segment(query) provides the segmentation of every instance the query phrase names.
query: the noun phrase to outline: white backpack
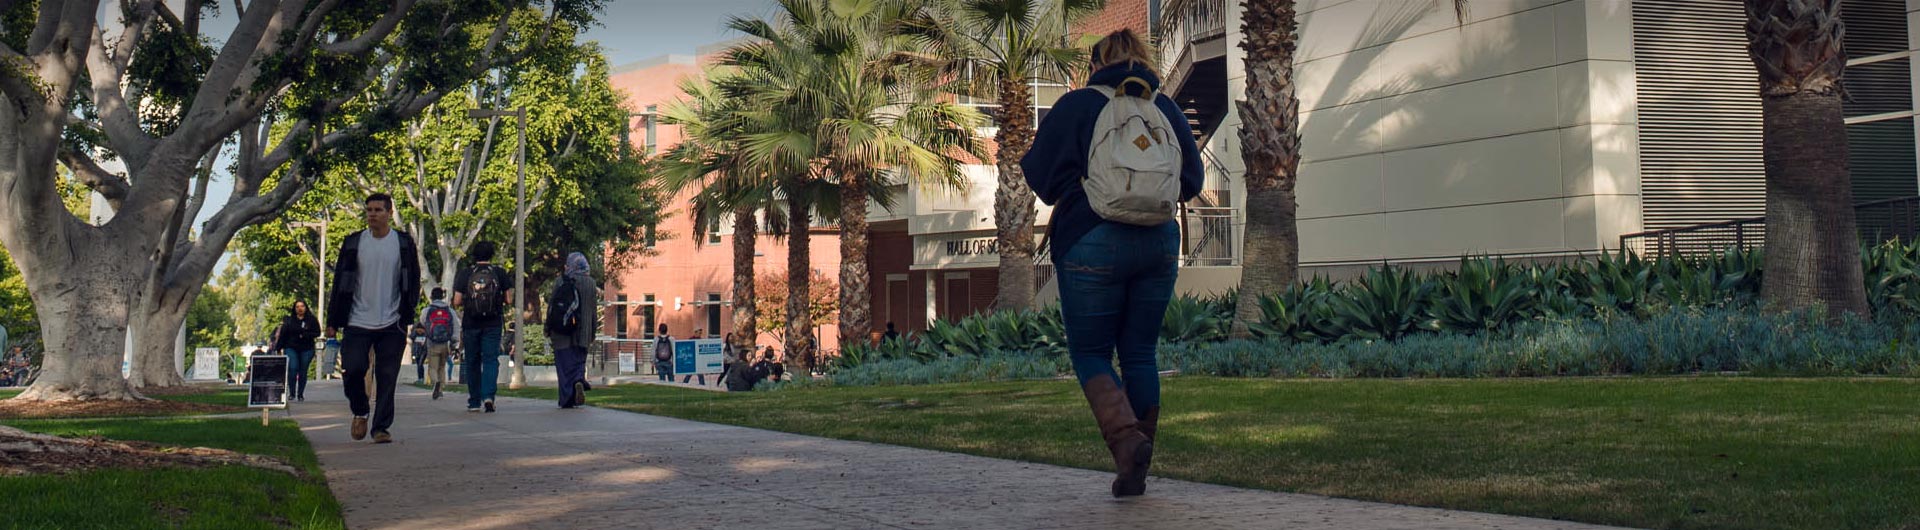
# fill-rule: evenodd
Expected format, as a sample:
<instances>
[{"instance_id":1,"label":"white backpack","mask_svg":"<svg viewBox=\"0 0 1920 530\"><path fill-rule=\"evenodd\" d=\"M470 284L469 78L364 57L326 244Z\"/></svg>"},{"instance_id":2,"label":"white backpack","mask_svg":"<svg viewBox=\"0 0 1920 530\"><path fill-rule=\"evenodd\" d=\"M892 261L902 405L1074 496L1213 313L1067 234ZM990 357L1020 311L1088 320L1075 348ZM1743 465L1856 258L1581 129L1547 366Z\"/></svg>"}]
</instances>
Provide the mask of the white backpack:
<instances>
[{"instance_id":1,"label":"white backpack","mask_svg":"<svg viewBox=\"0 0 1920 530\"><path fill-rule=\"evenodd\" d=\"M1087 173L1082 186L1093 209L1105 220L1144 226L1157 226L1173 220L1179 195L1182 154L1180 144L1173 139L1174 129L1153 100L1158 93L1150 89L1144 98L1125 95L1108 86L1096 85L1091 87L1108 97L1108 102L1096 120L1087 165ZM1145 83L1136 79L1128 79L1125 83Z\"/></svg>"}]
</instances>

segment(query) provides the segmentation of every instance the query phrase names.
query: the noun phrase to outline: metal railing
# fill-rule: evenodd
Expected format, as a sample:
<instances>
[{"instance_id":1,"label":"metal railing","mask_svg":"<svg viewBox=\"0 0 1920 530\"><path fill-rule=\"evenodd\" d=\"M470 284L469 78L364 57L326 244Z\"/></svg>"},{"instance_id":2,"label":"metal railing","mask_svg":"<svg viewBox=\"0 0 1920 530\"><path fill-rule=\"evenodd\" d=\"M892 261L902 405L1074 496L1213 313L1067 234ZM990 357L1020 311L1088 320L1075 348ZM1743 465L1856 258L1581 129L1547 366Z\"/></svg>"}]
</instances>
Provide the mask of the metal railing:
<instances>
[{"instance_id":1,"label":"metal railing","mask_svg":"<svg viewBox=\"0 0 1920 530\"><path fill-rule=\"evenodd\" d=\"M1183 266L1230 266L1238 263L1239 254L1234 244L1234 226L1237 210L1229 207L1186 207L1181 210L1180 220L1181 230L1181 257Z\"/></svg>"},{"instance_id":2,"label":"metal railing","mask_svg":"<svg viewBox=\"0 0 1920 530\"><path fill-rule=\"evenodd\" d=\"M1164 25L1156 33L1160 47L1165 48L1183 46L1188 43L1203 41L1212 38L1223 36L1226 30L1228 13L1226 0L1194 0L1186 3L1183 10L1163 13L1159 23Z\"/></svg>"},{"instance_id":3,"label":"metal railing","mask_svg":"<svg viewBox=\"0 0 1920 530\"><path fill-rule=\"evenodd\" d=\"M1766 217L1752 217L1678 228L1648 231L1621 235L1620 247L1649 257L1694 256L1720 253L1729 248L1754 249L1765 245ZM1920 195L1862 203L1855 206L1857 229L1863 241L1875 243L1890 240L1913 241L1920 233Z\"/></svg>"}]
</instances>

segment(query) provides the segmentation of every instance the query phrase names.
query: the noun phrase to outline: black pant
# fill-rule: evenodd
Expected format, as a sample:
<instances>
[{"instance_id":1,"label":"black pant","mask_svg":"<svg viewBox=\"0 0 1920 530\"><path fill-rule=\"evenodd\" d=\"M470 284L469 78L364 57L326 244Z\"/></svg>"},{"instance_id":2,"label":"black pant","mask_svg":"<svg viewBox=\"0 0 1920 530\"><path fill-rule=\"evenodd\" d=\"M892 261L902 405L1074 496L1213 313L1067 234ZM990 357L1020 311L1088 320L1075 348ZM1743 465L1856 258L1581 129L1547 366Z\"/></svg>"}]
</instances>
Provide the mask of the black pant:
<instances>
[{"instance_id":1,"label":"black pant","mask_svg":"<svg viewBox=\"0 0 1920 530\"><path fill-rule=\"evenodd\" d=\"M382 330L369 330L350 327L345 330L341 346L345 374L344 387L354 416L367 416L369 407L365 378L369 365L369 349L373 352L373 366L377 396L377 409L373 411L371 432L386 432L394 420L394 389L406 343L406 336L401 327L396 325Z\"/></svg>"}]
</instances>

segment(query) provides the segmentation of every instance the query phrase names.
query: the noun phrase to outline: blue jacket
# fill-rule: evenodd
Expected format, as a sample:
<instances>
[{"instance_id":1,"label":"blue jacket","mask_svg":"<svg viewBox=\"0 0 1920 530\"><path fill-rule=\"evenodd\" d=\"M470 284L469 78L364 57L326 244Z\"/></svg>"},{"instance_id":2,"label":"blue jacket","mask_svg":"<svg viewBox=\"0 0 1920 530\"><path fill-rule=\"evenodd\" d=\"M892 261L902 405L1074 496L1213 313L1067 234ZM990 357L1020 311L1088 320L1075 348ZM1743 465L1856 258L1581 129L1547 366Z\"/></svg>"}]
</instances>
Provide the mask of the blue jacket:
<instances>
[{"instance_id":1,"label":"blue jacket","mask_svg":"<svg viewBox=\"0 0 1920 530\"><path fill-rule=\"evenodd\" d=\"M1049 225L1051 254L1058 261L1085 235L1105 220L1092 209L1081 186L1081 181L1087 173L1086 164L1097 119L1109 98L1092 88L1082 88L1063 95L1040 123L1030 150L1020 162L1026 181L1043 202L1054 207ZM1204 181L1204 172L1198 148L1184 112L1167 95L1159 94L1154 98L1158 108L1164 113L1181 142L1182 158L1180 201L1188 201L1198 194ZM1146 80L1158 91L1160 80L1146 67L1124 63L1099 70L1090 77L1088 85L1117 86L1129 76Z\"/></svg>"}]
</instances>

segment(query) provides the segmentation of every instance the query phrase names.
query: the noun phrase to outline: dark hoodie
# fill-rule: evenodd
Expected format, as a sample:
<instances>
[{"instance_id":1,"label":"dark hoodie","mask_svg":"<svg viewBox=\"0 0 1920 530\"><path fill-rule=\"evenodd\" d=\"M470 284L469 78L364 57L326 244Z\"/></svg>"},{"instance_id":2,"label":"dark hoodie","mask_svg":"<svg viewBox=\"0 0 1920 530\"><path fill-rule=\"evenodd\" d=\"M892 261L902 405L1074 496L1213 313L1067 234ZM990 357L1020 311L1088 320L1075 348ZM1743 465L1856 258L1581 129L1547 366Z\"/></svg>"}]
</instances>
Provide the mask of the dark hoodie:
<instances>
[{"instance_id":1,"label":"dark hoodie","mask_svg":"<svg viewBox=\"0 0 1920 530\"><path fill-rule=\"evenodd\" d=\"M1097 118L1109 99L1092 88L1082 88L1063 95L1041 122L1030 150L1020 162L1026 181L1044 203L1054 206L1049 226L1051 254L1057 259L1064 255L1086 234L1105 220L1092 209L1081 186ZM1204 182L1204 172L1198 148L1184 112L1165 94L1157 94L1155 98L1156 105L1165 115L1181 141L1182 159L1180 202L1188 201L1198 194ZM1088 85L1104 85L1115 87L1129 77L1140 77L1158 90L1160 81L1148 68L1130 62L1102 68L1090 77Z\"/></svg>"}]
</instances>

